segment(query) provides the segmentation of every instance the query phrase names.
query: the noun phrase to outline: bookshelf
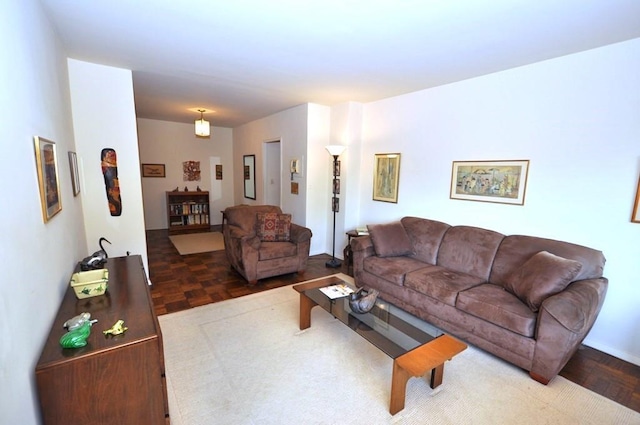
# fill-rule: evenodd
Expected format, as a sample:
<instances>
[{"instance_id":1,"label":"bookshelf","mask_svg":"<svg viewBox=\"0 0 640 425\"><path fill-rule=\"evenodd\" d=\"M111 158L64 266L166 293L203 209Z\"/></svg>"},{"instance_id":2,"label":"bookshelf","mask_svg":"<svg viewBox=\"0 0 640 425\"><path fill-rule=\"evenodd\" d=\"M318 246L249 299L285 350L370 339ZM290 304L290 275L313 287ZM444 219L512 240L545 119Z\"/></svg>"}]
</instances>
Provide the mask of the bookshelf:
<instances>
[{"instance_id":1,"label":"bookshelf","mask_svg":"<svg viewBox=\"0 0 640 425\"><path fill-rule=\"evenodd\" d=\"M168 224L168 229L170 233L189 230L202 229L210 228L209 192L205 191L191 191L187 192L173 191L166 191L166 197Z\"/></svg>"}]
</instances>

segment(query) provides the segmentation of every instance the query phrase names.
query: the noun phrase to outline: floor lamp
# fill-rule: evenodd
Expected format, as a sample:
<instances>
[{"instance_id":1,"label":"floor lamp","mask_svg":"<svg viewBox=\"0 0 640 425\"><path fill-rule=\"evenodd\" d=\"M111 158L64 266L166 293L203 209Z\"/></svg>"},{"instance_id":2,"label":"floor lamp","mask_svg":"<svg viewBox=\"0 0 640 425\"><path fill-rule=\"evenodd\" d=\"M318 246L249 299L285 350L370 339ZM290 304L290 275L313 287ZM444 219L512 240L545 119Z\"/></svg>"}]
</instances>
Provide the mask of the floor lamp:
<instances>
[{"instance_id":1,"label":"floor lamp","mask_svg":"<svg viewBox=\"0 0 640 425\"><path fill-rule=\"evenodd\" d=\"M345 146L337 145L330 145L325 147L331 156L333 156L333 172L332 197L333 227L333 236L332 259L325 263L326 267L337 268L341 266L341 262L335 258L335 240L336 218L336 214L339 208L339 204L337 196L337 176L340 175L338 157L346 148Z\"/></svg>"}]
</instances>

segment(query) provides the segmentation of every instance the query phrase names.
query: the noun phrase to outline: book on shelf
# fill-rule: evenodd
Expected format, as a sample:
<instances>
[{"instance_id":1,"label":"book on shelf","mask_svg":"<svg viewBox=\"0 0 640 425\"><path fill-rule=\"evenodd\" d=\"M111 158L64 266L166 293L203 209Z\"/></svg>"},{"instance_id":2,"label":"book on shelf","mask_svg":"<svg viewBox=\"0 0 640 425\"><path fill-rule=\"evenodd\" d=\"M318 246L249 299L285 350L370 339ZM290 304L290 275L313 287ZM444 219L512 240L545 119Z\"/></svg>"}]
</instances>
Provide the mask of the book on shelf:
<instances>
[{"instance_id":1,"label":"book on shelf","mask_svg":"<svg viewBox=\"0 0 640 425\"><path fill-rule=\"evenodd\" d=\"M324 287L318 289L325 294L325 295L331 299L335 299L345 297L354 292L354 290L345 284L335 284L337 285L332 285Z\"/></svg>"}]
</instances>

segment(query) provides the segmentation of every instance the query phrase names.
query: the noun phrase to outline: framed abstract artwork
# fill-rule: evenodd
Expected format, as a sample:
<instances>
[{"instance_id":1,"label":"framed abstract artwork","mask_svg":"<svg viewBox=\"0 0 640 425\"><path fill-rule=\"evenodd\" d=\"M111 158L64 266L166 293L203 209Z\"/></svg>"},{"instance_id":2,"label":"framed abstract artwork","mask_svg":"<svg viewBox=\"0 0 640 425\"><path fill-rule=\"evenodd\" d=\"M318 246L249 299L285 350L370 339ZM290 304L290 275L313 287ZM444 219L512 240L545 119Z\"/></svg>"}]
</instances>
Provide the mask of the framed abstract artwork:
<instances>
[{"instance_id":1,"label":"framed abstract artwork","mask_svg":"<svg viewBox=\"0 0 640 425\"><path fill-rule=\"evenodd\" d=\"M529 164L528 160L498 160L494 161L453 161L450 194L450 199L478 201L519 205L524 204Z\"/></svg>"},{"instance_id":2,"label":"framed abstract artwork","mask_svg":"<svg viewBox=\"0 0 640 425\"><path fill-rule=\"evenodd\" d=\"M373 200L386 202L397 203L398 197L400 161L401 155L398 153L387 153L383 154L375 154L373 190Z\"/></svg>"},{"instance_id":3,"label":"framed abstract artwork","mask_svg":"<svg viewBox=\"0 0 640 425\"><path fill-rule=\"evenodd\" d=\"M34 138L36 163L39 187L43 218L44 222L47 222L62 209L58 172L58 168L55 143L44 138L36 136Z\"/></svg>"}]
</instances>

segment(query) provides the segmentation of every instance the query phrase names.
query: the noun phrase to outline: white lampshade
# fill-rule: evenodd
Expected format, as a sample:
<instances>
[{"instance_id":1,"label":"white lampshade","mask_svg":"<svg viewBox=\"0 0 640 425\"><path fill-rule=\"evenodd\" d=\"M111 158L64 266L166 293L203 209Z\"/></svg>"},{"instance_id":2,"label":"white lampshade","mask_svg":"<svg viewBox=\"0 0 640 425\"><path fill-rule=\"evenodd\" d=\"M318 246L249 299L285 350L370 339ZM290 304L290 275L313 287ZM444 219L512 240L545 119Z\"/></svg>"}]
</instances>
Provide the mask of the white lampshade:
<instances>
[{"instance_id":1,"label":"white lampshade","mask_svg":"<svg viewBox=\"0 0 640 425\"><path fill-rule=\"evenodd\" d=\"M333 156L339 156L346 148L346 146L340 145L330 145L326 146L327 151Z\"/></svg>"},{"instance_id":2,"label":"white lampshade","mask_svg":"<svg viewBox=\"0 0 640 425\"><path fill-rule=\"evenodd\" d=\"M195 132L196 136L203 137L209 137L210 135L210 126L209 122L203 119L203 116L204 110L199 110L201 113L201 118L197 120L195 120Z\"/></svg>"}]
</instances>

